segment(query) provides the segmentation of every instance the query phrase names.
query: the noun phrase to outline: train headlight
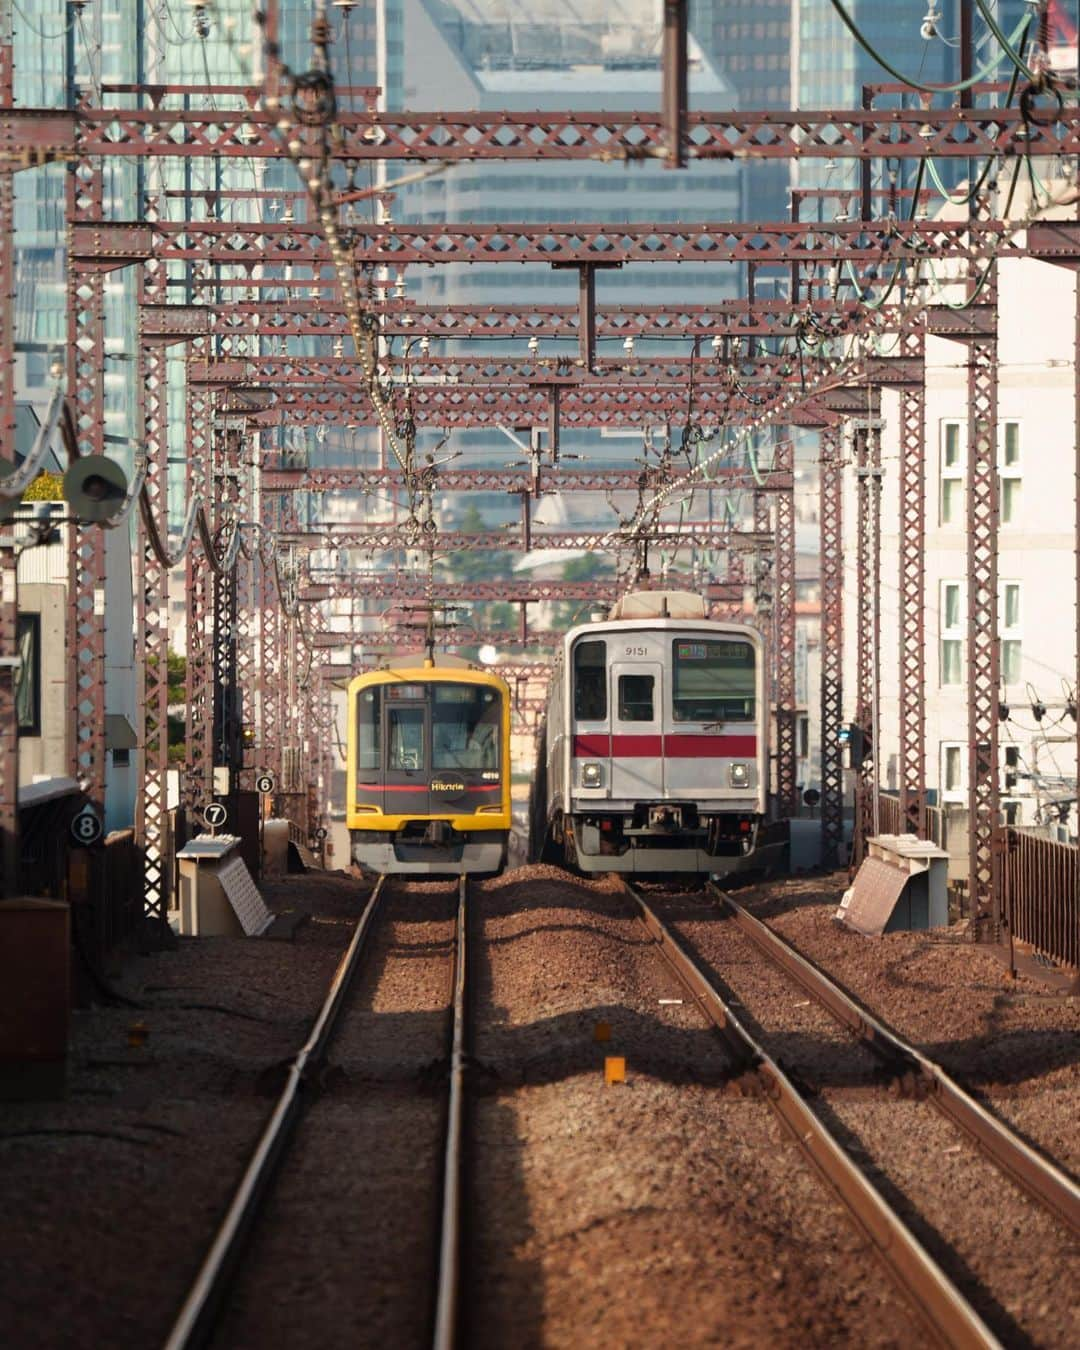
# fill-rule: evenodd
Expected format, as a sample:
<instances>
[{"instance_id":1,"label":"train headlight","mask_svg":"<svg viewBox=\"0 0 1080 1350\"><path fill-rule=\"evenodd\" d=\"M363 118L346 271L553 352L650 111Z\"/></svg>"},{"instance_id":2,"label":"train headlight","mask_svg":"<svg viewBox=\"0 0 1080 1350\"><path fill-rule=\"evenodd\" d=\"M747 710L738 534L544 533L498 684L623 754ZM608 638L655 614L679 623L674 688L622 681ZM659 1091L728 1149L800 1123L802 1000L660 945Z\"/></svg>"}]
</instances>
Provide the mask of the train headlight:
<instances>
[{"instance_id":1,"label":"train headlight","mask_svg":"<svg viewBox=\"0 0 1080 1350\"><path fill-rule=\"evenodd\" d=\"M748 766L744 763L732 763L729 767L729 782L731 787L738 788L743 788L747 786L749 781L749 777Z\"/></svg>"},{"instance_id":2,"label":"train headlight","mask_svg":"<svg viewBox=\"0 0 1080 1350\"><path fill-rule=\"evenodd\" d=\"M601 786L602 782L602 767L599 763L587 762L582 765L581 778L582 787L593 788Z\"/></svg>"}]
</instances>

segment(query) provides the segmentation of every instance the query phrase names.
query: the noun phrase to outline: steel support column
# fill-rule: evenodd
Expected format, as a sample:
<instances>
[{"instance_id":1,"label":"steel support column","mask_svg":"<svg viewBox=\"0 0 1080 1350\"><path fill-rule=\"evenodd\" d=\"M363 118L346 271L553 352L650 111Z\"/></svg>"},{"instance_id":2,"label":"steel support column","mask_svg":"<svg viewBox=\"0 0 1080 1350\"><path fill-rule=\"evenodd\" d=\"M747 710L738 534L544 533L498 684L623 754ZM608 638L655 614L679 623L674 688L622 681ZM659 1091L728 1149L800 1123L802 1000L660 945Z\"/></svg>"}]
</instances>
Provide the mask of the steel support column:
<instances>
[{"instance_id":1,"label":"steel support column","mask_svg":"<svg viewBox=\"0 0 1080 1350\"><path fill-rule=\"evenodd\" d=\"M593 372L596 360L596 309L595 286L595 266L583 265L578 269L579 279L579 305L578 310L579 354L586 372Z\"/></svg>"},{"instance_id":2,"label":"steel support column","mask_svg":"<svg viewBox=\"0 0 1080 1350\"><path fill-rule=\"evenodd\" d=\"M821 672L821 831L822 863L826 868L838 865L843 840L843 775L839 737L843 715L842 679L843 675L843 566L841 437L839 428L831 427L822 430L820 437L820 533L821 611L820 660Z\"/></svg>"},{"instance_id":3,"label":"steel support column","mask_svg":"<svg viewBox=\"0 0 1080 1350\"><path fill-rule=\"evenodd\" d=\"M15 549L0 547L0 898L18 893L19 852L17 792L18 778L18 739L15 707L17 600ZM15 462L14 317L15 246L14 235L14 174L7 165L0 169L0 469ZM13 71L9 0L0 0L0 104L11 106Z\"/></svg>"},{"instance_id":4,"label":"steel support column","mask_svg":"<svg viewBox=\"0 0 1080 1350\"><path fill-rule=\"evenodd\" d=\"M213 666L212 655L213 573L202 548L191 547L185 558L185 580L187 605L186 740L183 802L191 812L212 799L213 781ZM210 400L212 396L193 379L193 368L206 363L206 338L193 343L187 366L186 395L186 456L188 497L201 497L209 517L213 515L214 494Z\"/></svg>"},{"instance_id":5,"label":"steel support column","mask_svg":"<svg viewBox=\"0 0 1080 1350\"><path fill-rule=\"evenodd\" d=\"M74 775L104 820L105 776L105 540L100 525L69 526L69 627L70 693L74 710ZM105 454L105 276L110 264L69 265L68 316L69 397L73 404L76 442L80 456ZM102 160L79 159L69 171L67 187L67 220L69 237L80 219L102 217Z\"/></svg>"},{"instance_id":6,"label":"steel support column","mask_svg":"<svg viewBox=\"0 0 1080 1350\"><path fill-rule=\"evenodd\" d=\"M169 855L167 808L168 736L169 573L152 546L146 523L140 514L136 550L136 649L135 662L138 696L138 737L142 747L142 785L136 799L136 832L144 857L144 912L148 918L163 919L171 892L171 859ZM142 415L147 469L144 489L148 508L163 540L168 539L168 407L167 346L162 342L146 343L140 343ZM144 301L164 299L166 291L165 264L151 260L144 267L141 284Z\"/></svg>"},{"instance_id":7,"label":"steel support column","mask_svg":"<svg viewBox=\"0 0 1080 1350\"><path fill-rule=\"evenodd\" d=\"M664 132L668 168L686 168L686 145L688 90L688 0L664 0L663 17L664 22L662 55Z\"/></svg>"},{"instance_id":8,"label":"steel support column","mask_svg":"<svg viewBox=\"0 0 1080 1350\"><path fill-rule=\"evenodd\" d=\"M237 789L242 750L237 663L238 569L234 568L224 575L215 575L213 582L213 627L212 646L213 668L213 762L227 771L229 796L233 797ZM239 520L240 432L220 429L214 433L215 499L220 508L218 518L222 527Z\"/></svg>"},{"instance_id":9,"label":"steel support column","mask_svg":"<svg viewBox=\"0 0 1080 1350\"><path fill-rule=\"evenodd\" d=\"M777 803L781 817L795 816L798 807L796 773L795 582L795 527L793 490L776 493L774 610L775 674L774 697L777 731ZM794 443L788 440L777 447L774 465L785 472L793 471Z\"/></svg>"},{"instance_id":10,"label":"steel support column","mask_svg":"<svg viewBox=\"0 0 1080 1350\"><path fill-rule=\"evenodd\" d=\"M926 759L925 552L926 510L925 452L925 387L909 386L900 390L899 577L899 733L900 763L899 786L902 829L925 838L926 826ZM903 338L904 356L924 357L923 335L910 333Z\"/></svg>"},{"instance_id":11,"label":"steel support column","mask_svg":"<svg viewBox=\"0 0 1080 1350\"><path fill-rule=\"evenodd\" d=\"M239 789L245 791L254 790L255 750L257 741L256 722L256 695L258 656L256 641L257 627L256 612L258 608L255 551L247 544L237 557L235 573L236 597L236 679L240 744L240 755L237 767ZM238 482L238 504L239 520L251 523L254 518L253 493L253 472L243 464L243 460L253 458L251 453L241 453L241 470ZM242 448L250 452L250 443L245 441Z\"/></svg>"},{"instance_id":12,"label":"steel support column","mask_svg":"<svg viewBox=\"0 0 1080 1350\"><path fill-rule=\"evenodd\" d=\"M776 562L771 550L757 546L753 555L754 610L752 621L759 629L765 644L765 666L770 690L775 691L777 678L773 583L770 576ZM755 490L752 497L754 530L755 534L773 534L770 496ZM776 810L776 760L775 737L770 727L769 781L767 786L772 810Z\"/></svg>"},{"instance_id":13,"label":"steel support column","mask_svg":"<svg viewBox=\"0 0 1080 1350\"><path fill-rule=\"evenodd\" d=\"M278 788L282 791L281 720L283 715L280 623L281 610L276 581L274 547L264 532L259 554L258 586L259 618L259 747L256 768L273 776ZM261 503L262 523L267 530L273 530L275 497L264 492Z\"/></svg>"},{"instance_id":14,"label":"steel support column","mask_svg":"<svg viewBox=\"0 0 1080 1350\"><path fill-rule=\"evenodd\" d=\"M967 578L969 888L976 938L996 941L1000 935L1002 916L999 857L998 706L1000 687L998 629L998 537L999 503L997 451L997 360L996 337L970 339L968 361Z\"/></svg>"},{"instance_id":15,"label":"steel support column","mask_svg":"<svg viewBox=\"0 0 1080 1350\"><path fill-rule=\"evenodd\" d=\"M855 447L857 502L857 650L855 722L861 734L862 754L857 776L853 860L857 866L864 859L867 839L878 830L878 736L880 621L880 520L881 468L879 432L876 426L858 428L855 433Z\"/></svg>"}]
</instances>

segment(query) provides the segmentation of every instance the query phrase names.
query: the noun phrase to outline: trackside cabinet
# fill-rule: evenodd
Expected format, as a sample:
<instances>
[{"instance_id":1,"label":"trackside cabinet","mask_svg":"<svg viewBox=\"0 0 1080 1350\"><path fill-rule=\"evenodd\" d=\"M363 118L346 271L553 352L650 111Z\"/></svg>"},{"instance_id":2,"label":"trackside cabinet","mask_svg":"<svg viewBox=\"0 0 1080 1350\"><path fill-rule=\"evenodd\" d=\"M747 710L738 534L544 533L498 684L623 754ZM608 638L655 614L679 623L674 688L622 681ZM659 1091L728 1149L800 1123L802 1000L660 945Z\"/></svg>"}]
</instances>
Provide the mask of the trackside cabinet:
<instances>
[{"instance_id":1,"label":"trackside cabinet","mask_svg":"<svg viewBox=\"0 0 1080 1350\"><path fill-rule=\"evenodd\" d=\"M67 902L31 897L23 897L0 901L0 1098L8 1100L64 1096L66 1085L66 1064L70 1018L71 982L70 911Z\"/></svg>"}]
</instances>

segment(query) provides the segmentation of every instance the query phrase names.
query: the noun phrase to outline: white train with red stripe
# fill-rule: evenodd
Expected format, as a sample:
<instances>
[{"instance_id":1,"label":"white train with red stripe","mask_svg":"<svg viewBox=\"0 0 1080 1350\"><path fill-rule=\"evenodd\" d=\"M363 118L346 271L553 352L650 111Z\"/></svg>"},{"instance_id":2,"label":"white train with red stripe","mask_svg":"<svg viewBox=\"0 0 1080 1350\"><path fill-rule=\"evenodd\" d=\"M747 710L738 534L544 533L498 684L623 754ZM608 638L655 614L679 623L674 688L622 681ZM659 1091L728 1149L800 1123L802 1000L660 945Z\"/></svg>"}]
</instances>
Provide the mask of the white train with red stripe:
<instances>
[{"instance_id":1,"label":"white train with red stripe","mask_svg":"<svg viewBox=\"0 0 1080 1350\"><path fill-rule=\"evenodd\" d=\"M768 781L768 703L761 636L745 624L709 620L701 597L687 592L636 592L618 601L607 619L573 628L563 638L553 669L546 718L540 735L531 827L534 856L566 861L586 872L722 874L745 868L755 852L765 818Z\"/></svg>"}]
</instances>

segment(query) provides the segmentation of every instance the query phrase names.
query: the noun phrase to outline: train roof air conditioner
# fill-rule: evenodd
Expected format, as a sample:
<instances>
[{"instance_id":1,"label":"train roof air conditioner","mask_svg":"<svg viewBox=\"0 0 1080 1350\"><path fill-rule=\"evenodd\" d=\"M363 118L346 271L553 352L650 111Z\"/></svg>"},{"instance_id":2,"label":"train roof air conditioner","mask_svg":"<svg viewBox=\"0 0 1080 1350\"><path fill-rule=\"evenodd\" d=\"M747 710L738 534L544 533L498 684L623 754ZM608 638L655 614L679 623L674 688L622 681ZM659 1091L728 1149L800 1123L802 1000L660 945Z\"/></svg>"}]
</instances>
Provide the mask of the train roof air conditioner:
<instances>
[{"instance_id":1,"label":"train roof air conditioner","mask_svg":"<svg viewBox=\"0 0 1080 1350\"><path fill-rule=\"evenodd\" d=\"M628 593L616 601L609 616L611 620L661 618L686 619L704 619L708 617L704 598L696 593L685 591L643 591Z\"/></svg>"}]
</instances>

